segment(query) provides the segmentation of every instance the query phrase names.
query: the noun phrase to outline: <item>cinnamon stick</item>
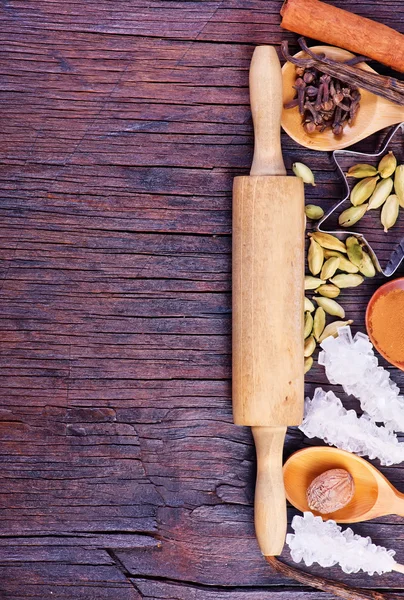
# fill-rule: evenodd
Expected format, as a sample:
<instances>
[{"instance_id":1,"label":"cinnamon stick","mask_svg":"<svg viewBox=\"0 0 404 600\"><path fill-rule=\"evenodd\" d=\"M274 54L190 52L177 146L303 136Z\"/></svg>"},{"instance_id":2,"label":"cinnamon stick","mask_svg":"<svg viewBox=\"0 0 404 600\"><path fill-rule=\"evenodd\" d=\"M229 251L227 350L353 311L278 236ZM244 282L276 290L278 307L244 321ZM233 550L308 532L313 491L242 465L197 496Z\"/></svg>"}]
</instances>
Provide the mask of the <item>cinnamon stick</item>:
<instances>
[{"instance_id":1,"label":"cinnamon stick","mask_svg":"<svg viewBox=\"0 0 404 600\"><path fill-rule=\"evenodd\" d=\"M283 28L326 43L347 49L353 52L365 55L397 70L404 73L404 35L387 26L367 18L361 17L355 14L317 0L285 0L281 10L282 20L281 24Z\"/></svg>"}]
</instances>

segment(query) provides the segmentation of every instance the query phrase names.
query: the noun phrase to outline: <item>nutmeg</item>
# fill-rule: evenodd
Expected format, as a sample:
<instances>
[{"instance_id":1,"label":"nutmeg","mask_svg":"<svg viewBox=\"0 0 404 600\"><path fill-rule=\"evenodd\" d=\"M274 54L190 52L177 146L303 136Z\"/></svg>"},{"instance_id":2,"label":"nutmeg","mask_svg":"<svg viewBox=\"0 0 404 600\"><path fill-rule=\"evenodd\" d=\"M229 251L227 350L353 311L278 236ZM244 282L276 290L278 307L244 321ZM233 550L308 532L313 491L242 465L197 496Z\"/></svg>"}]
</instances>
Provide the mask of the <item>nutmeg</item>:
<instances>
[{"instance_id":1,"label":"nutmeg","mask_svg":"<svg viewBox=\"0 0 404 600\"><path fill-rule=\"evenodd\" d=\"M350 473L343 469L332 469L322 473L313 480L307 490L307 499L309 508L321 514L326 514L334 512L344 507L350 502L353 497L355 489L354 481Z\"/></svg>"}]
</instances>

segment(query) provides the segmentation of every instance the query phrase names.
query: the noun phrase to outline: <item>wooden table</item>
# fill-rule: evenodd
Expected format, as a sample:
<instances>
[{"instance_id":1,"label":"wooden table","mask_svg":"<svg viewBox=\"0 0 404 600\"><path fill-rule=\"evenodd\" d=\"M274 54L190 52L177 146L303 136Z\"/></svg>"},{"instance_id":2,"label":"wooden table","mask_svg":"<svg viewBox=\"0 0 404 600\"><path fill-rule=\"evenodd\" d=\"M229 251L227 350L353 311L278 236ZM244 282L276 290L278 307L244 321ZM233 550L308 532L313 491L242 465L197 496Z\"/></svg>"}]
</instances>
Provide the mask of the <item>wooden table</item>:
<instances>
[{"instance_id":1,"label":"wooden table","mask_svg":"<svg viewBox=\"0 0 404 600\"><path fill-rule=\"evenodd\" d=\"M316 600L332 598L275 574L260 556L253 530L254 449L249 429L232 425L230 385L231 279L231 189L233 176L248 173L253 150L247 86L249 61L255 44L279 44L284 37L294 43L295 35L279 30L280 0L143 1L6 0L2 3L1 36L2 52L1 239L2 303L1 361L2 505L0 552L2 599L110 600L167 599L190 600ZM307 189L307 199L329 208L343 193L329 155L305 151L283 135L283 146L288 167L297 158L314 168L318 187ZM404 562L404 529L398 516L356 525L354 530L398 551L398 560ZM368 2L339 0L334 3L404 31L402 0ZM326 575L354 585L398 591L404 588L402 575L348 576L333 567ZM382 277L345 296L345 308L363 331L364 306ZM285 455L309 442L298 429L290 429ZM326 381L322 368L315 368L308 378L308 392ZM404 490L401 467L382 469L395 485ZM362 147L374 148L381 136L375 136ZM390 248L380 232L382 253ZM404 388L404 378L394 371L394 377Z\"/></svg>"}]
</instances>

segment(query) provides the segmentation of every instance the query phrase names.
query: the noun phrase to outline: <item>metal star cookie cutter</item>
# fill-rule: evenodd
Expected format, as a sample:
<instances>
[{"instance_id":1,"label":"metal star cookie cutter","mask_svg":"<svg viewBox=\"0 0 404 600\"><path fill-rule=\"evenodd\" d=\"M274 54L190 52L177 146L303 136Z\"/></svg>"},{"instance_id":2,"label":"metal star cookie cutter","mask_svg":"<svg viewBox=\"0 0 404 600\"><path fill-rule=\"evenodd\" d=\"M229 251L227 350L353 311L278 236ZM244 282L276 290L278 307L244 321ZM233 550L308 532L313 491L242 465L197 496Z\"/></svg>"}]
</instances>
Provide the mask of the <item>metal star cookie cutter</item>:
<instances>
[{"instance_id":1,"label":"metal star cookie cutter","mask_svg":"<svg viewBox=\"0 0 404 600\"><path fill-rule=\"evenodd\" d=\"M343 240L350 236L355 236L366 246L374 262L376 269L385 276L389 277L396 272L404 257L404 219L399 217L396 225L387 234L383 233L383 228L380 222L380 210L373 210L366 212L364 217L354 226L355 232L350 228L341 230L338 221L338 216L342 210L342 206L347 202L346 208L351 206L349 198L351 188L360 180L352 178L347 179L346 172L350 166L360 163L367 163L376 166L383 155L392 150L398 159L398 164L404 163L404 121L391 130L385 139L379 152L372 154L354 151L348 149L336 150L333 153L334 162L344 182L345 188L345 197L330 209L318 223L317 230L323 232L330 233ZM377 244L384 243L383 236L387 236L385 241L390 245L394 237L395 246L387 262L383 265L379 260L375 248ZM330 222L331 229L322 226L328 221ZM388 234L391 238L386 240Z\"/></svg>"}]
</instances>

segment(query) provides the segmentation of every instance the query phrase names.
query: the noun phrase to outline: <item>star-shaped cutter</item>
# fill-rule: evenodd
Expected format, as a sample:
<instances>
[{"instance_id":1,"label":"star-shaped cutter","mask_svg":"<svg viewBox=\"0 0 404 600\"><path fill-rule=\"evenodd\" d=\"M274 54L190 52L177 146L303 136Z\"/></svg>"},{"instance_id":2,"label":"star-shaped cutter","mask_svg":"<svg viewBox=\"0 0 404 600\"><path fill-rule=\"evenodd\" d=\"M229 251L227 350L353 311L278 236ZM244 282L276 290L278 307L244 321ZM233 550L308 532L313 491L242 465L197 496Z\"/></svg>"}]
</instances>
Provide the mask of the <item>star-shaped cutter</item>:
<instances>
[{"instance_id":1,"label":"star-shaped cutter","mask_svg":"<svg viewBox=\"0 0 404 600\"><path fill-rule=\"evenodd\" d=\"M380 222L380 209L366 212L364 217L352 228L340 229L338 223L338 215L344 210L352 206L349 198L351 189L360 180L353 178L347 179L346 172L350 166L360 163L367 163L376 166L383 155L392 149L400 164L404 162L404 121L392 129L385 139L379 152L375 153L366 153L354 151L348 149L336 150L333 153L334 162L344 182L345 188L345 197L329 210L318 223L317 230L323 232L330 233L343 240L350 236L354 235L366 245L378 271L387 277L393 275L404 258L404 217L400 214L396 226L394 226L386 235ZM387 241L389 244L394 241L395 245L386 264L382 266L377 255L375 248L376 244ZM332 228L323 227L329 221Z\"/></svg>"}]
</instances>

